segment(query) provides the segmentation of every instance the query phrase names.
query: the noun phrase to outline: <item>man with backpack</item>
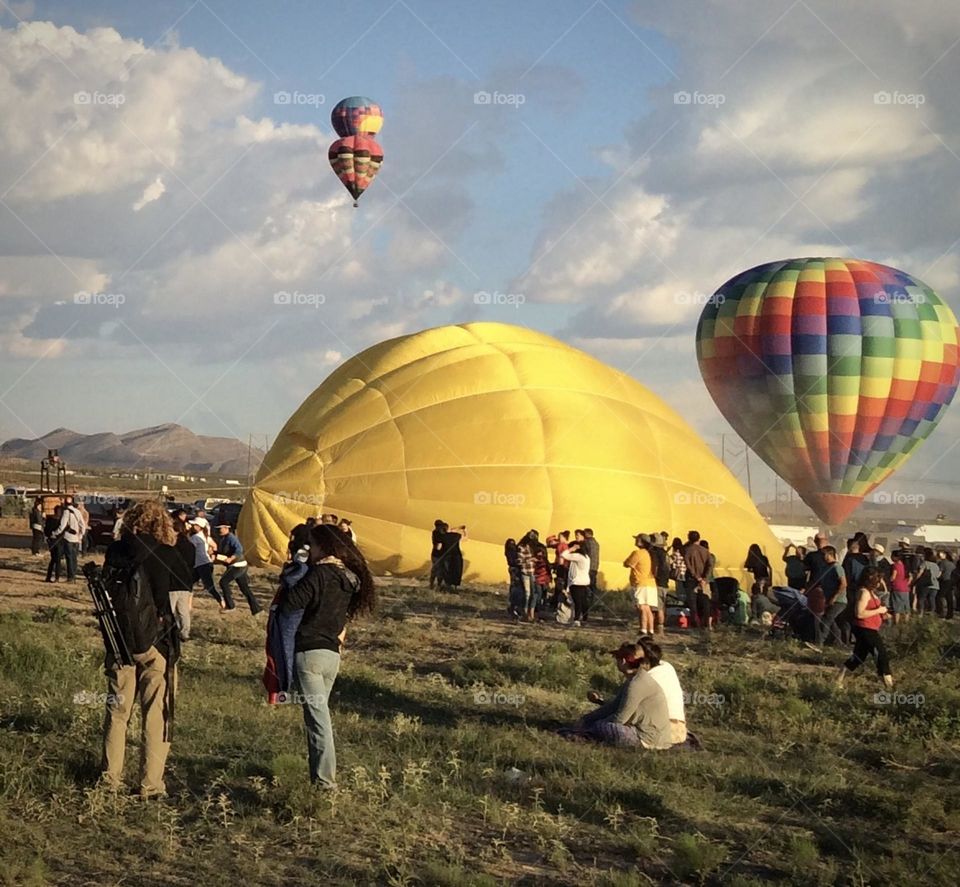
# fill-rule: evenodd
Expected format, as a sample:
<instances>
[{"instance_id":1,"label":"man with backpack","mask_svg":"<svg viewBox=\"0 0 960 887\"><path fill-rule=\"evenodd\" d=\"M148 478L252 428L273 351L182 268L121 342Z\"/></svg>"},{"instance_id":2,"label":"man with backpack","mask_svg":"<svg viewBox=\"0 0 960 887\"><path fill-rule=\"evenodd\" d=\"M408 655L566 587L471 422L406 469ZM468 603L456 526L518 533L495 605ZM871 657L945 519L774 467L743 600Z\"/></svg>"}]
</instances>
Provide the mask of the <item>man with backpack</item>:
<instances>
[{"instance_id":1,"label":"man with backpack","mask_svg":"<svg viewBox=\"0 0 960 887\"><path fill-rule=\"evenodd\" d=\"M121 639L131 661L121 663L111 651L107 653L105 668L108 684L107 703L103 740L102 783L115 791L122 786L127 728L135 698L140 697L142 719L139 795L145 799L165 796L164 769L170 745L176 680L175 665L179 655L179 637L170 602L171 577L175 574L179 555L173 546L176 538L171 518L160 502L146 500L127 511L120 539L108 547L100 581L112 600Z\"/></svg>"},{"instance_id":2,"label":"man with backpack","mask_svg":"<svg viewBox=\"0 0 960 887\"><path fill-rule=\"evenodd\" d=\"M652 567L657 587L658 597L658 605L655 613L657 633L662 636L665 634L666 613L666 596L668 591L670 576L670 560L666 551L666 546L669 540L667 533L650 533L653 543L650 550L652 562Z\"/></svg>"}]
</instances>

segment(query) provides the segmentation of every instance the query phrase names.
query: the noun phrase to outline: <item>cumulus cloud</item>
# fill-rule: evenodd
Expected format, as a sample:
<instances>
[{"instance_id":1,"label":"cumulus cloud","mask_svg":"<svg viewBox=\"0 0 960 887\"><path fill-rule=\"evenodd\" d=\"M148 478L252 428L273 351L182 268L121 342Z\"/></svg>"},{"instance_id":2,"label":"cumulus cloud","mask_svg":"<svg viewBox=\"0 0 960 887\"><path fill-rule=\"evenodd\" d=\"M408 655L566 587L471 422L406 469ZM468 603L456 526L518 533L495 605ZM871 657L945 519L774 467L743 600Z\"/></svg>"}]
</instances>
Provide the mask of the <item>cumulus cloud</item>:
<instances>
[{"instance_id":1,"label":"cumulus cloud","mask_svg":"<svg viewBox=\"0 0 960 887\"><path fill-rule=\"evenodd\" d=\"M859 10L819 0L744 0L730 4L658 0L633 4L634 24L661 32L675 41L677 78L652 89L650 114L629 124L622 145L598 145L598 158L608 166L608 176L572 184L547 207L528 268L513 284L533 301L564 302L580 306L563 331L586 348L632 372L670 400L686 385L684 398L697 406L684 413L708 434L727 427L702 389L692 344L695 326L705 298L736 272L766 261L798 255L856 255L903 267L938 287L954 302L959 273L954 247L960 232L956 214L960 99L952 84L960 73L960 48L953 45L960 21L960 8L926 0L905 7L891 0L871 4L869 28Z\"/></svg>"}]
</instances>

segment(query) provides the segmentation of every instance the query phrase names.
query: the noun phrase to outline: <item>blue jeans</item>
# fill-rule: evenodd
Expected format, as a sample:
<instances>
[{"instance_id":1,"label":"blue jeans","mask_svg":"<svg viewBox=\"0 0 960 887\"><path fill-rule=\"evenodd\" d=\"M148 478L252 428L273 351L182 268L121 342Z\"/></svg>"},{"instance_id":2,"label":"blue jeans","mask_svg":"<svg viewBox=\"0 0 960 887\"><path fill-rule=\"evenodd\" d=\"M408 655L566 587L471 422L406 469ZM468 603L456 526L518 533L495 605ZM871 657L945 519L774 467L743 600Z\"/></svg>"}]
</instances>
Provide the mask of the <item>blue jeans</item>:
<instances>
[{"instance_id":1,"label":"blue jeans","mask_svg":"<svg viewBox=\"0 0 960 887\"><path fill-rule=\"evenodd\" d=\"M80 543L70 542L64 540L64 552L66 564L67 581L74 581L76 577L78 558L80 547Z\"/></svg>"},{"instance_id":2,"label":"blue jeans","mask_svg":"<svg viewBox=\"0 0 960 887\"><path fill-rule=\"evenodd\" d=\"M540 593L540 587L537 583L534 575L523 574L522 578L525 600L525 610L535 610L539 603Z\"/></svg>"},{"instance_id":3,"label":"blue jeans","mask_svg":"<svg viewBox=\"0 0 960 887\"><path fill-rule=\"evenodd\" d=\"M841 603L837 602L829 606L823 615L816 620L816 630L815 641L817 646L822 646L823 642L833 637L840 645L842 642L842 638L836 624L836 620L844 611L848 607L846 602Z\"/></svg>"},{"instance_id":4,"label":"blue jeans","mask_svg":"<svg viewBox=\"0 0 960 887\"><path fill-rule=\"evenodd\" d=\"M327 788L336 787L336 757L332 724L328 701L338 673L340 662L340 654L329 650L309 650L295 654L295 670L299 696L298 701L302 702L307 739L309 771L311 782Z\"/></svg>"},{"instance_id":5,"label":"blue jeans","mask_svg":"<svg viewBox=\"0 0 960 887\"><path fill-rule=\"evenodd\" d=\"M923 587L916 589L917 603L917 608L919 612L934 613L936 608L936 601L937 587L932 585Z\"/></svg>"}]
</instances>

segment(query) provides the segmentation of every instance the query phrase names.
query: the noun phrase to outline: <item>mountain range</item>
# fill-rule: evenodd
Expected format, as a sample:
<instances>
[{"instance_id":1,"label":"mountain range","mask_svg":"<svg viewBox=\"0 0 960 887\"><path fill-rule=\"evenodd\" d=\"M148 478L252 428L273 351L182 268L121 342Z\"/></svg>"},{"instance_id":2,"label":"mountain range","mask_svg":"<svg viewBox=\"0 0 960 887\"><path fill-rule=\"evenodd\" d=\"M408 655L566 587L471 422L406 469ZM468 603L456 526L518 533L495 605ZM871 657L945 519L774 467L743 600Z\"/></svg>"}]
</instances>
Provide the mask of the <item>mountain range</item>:
<instances>
[{"instance_id":1,"label":"mountain range","mask_svg":"<svg viewBox=\"0 0 960 887\"><path fill-rule=\"evenodd\" d=\"M58 428L36 439L11 439L0 445L0 456L38 461L47 455L48 449L56 449L68 467L78 466L188 472L193 473L201 472L246 476L248 470L255 472L265 454L260 448L251 447L237 439L200 435L178 424L170 423L118 434L111 432L84 434L64 428Z\"/></svg>"}]
</instances>

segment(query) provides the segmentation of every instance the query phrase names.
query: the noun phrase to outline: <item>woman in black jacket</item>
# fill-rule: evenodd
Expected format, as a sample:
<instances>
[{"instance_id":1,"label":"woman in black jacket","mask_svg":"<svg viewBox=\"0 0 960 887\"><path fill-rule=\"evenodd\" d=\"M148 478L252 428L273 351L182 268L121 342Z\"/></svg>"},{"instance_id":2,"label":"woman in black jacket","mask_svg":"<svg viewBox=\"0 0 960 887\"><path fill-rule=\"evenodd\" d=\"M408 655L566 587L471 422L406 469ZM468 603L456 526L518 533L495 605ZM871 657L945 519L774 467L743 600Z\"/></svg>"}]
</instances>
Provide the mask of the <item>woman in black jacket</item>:
<instances>
[{"instance_id":1,"label":"woman in black jacket","mask_svg":"<svg viewBox=\"0 0 960 887\"><path fill-rule=\"evenodd\" d=\"M187 526L183 521L178 518L173 521L176 537L174 548L177 557L172 559L173 567L169 580L170 586L169 590L171 607L178 626L181 641L190 640L192 603L194 579L194 563L196 556L196 549L191 541Z\"/></svg>"},{"instance_id":2,"label":"woman in black jacket","mask_svg":"<svg viewBox=\"0 0 960 887\"><path fill-rule=\"evenodd\" d=\"M761 593L765 594L771 583L772 573L769 561L758 544L750 544L744 567L748 572L753 574L755 582Z\"/></svg>"},{"instance_id":3,"label":"woman in black jacket","mask_svg":"<svg viewBox=\"0 0 960 887\"><path fill-rule=\"evenodd\" d=\"M307 739L309 771L311 782L324 789L336 788L336 758L332 724L329 708L329 697L339 671L341 646L345 638L347 622L358 615L371 612L375 604L375 590L371 573L361 553L337 527L318 525L310 530L310 569L296 585L281 594L280 609L286 616L298 611L304 611L295 639L295 673L298 690L297 696L303 707Z\"/></svg>"}]
</instances>

